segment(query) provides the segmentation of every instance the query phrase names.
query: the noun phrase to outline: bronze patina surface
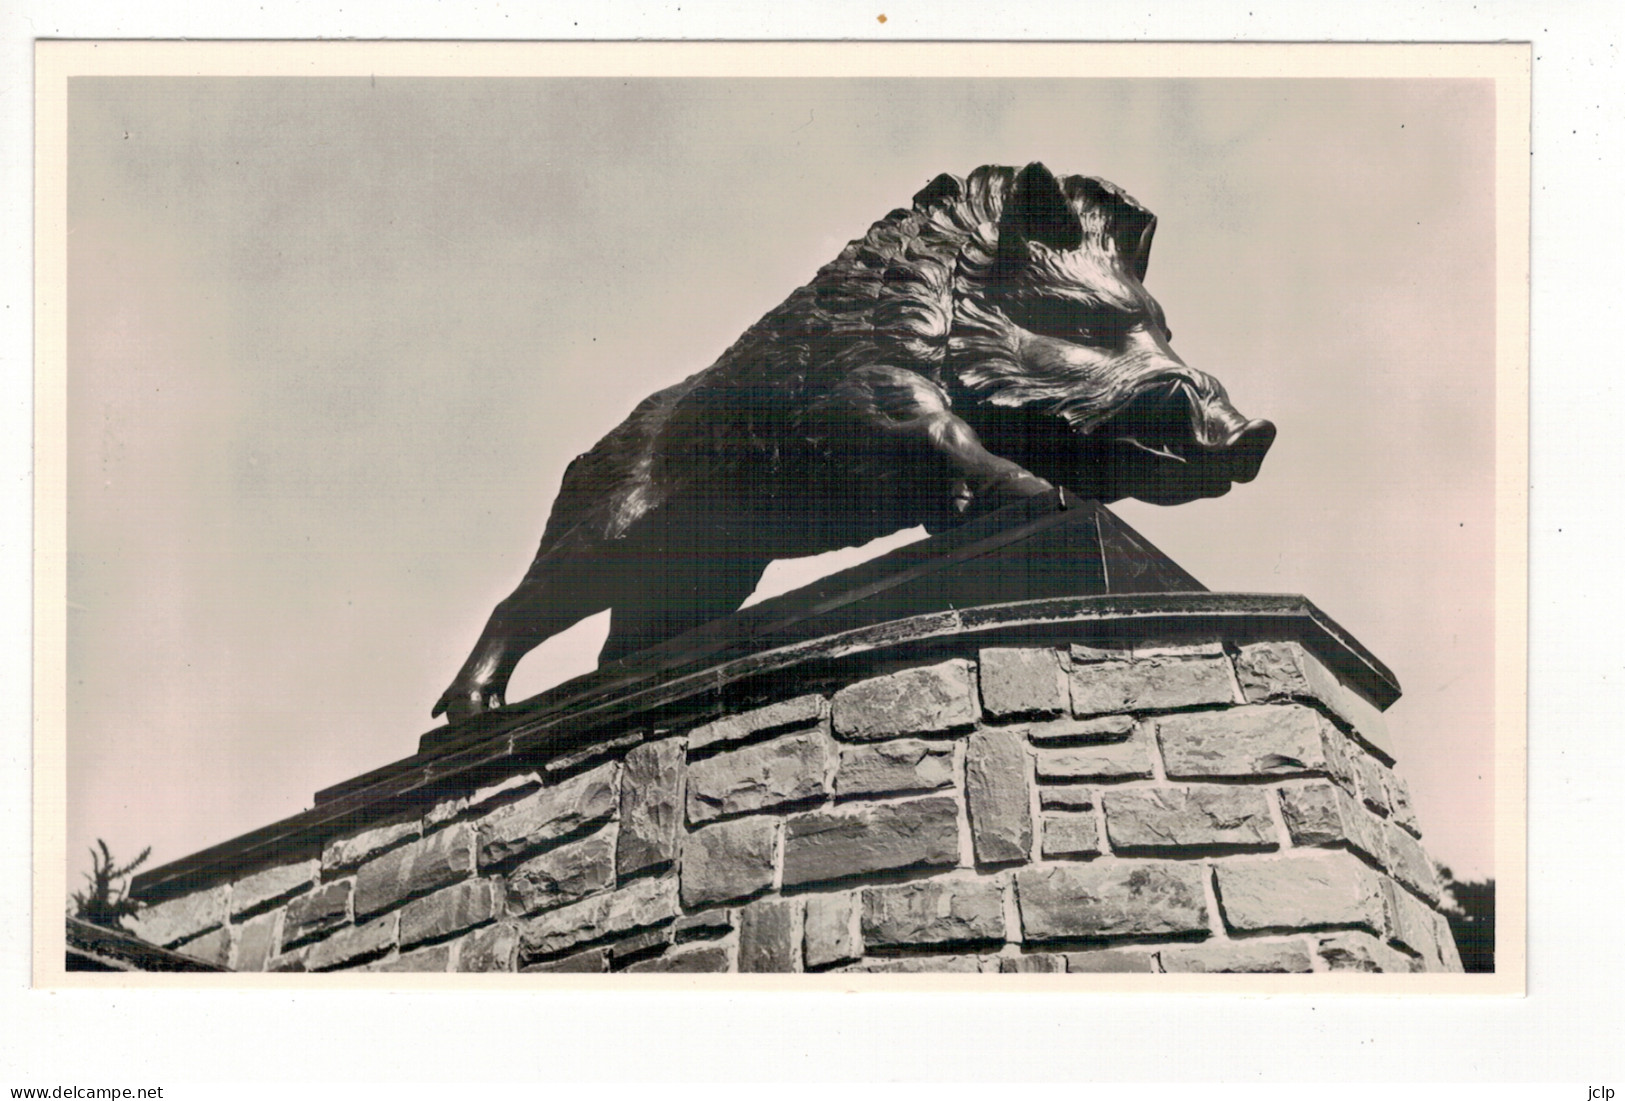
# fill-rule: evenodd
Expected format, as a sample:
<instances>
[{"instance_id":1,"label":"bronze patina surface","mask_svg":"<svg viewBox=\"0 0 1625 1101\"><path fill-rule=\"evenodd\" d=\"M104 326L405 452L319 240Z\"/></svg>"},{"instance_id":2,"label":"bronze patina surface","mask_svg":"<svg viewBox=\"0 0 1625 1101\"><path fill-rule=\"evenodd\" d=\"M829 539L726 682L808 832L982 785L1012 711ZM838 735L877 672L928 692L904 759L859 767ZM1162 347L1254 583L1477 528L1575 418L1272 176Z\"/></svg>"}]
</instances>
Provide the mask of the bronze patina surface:
<instances>
[{"instance_id":1,"label":"bronze patina surface","mask_svg":"<svg viewBox=\"0 0 1625 1101\"><path fill-rule=\"evenodd\" d=\"M1156 218L1116 186L1092 177L1059 177L1037 162L1022 168L982 166L963 178L944 174L878 223L742 336L714 365L644 400L626 421L569 466L533 564L513 593L498 604L466 662L433 709L458 720L501 706L510 675L525 652L586 616L613 608L603 662L626 657L730 613L751 592L768 562L860 543L917 524L934 533L1058 486L1101 503L1128 497L1167 504L1220 495L1254 477L1276 434L1273 424L1238 414L1218 381L1175 355L1161 307L1142 286Z\"/></svg>"}]
</instances>

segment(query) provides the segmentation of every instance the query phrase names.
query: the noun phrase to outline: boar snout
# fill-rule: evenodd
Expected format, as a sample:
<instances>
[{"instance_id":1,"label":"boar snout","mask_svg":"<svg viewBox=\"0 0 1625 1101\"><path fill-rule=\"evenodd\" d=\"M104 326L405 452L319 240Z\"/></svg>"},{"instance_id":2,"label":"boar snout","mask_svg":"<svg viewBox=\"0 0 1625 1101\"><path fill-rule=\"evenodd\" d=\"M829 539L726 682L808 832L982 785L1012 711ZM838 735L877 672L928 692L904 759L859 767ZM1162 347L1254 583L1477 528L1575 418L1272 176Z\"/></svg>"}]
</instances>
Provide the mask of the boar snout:
<instances>
[{"instance_id":1,"label":"boar snout","mask_svg":"<svg viewBox=\"0 0 1625 1101\"><path fill-rule=\"evenodd\" d=\"M1255 479L1266 455L1275 440L1277 431L1272 422L1264 419L1248 420L1227 404L1209 406L1206 427L1199 442L1223 468L1225 476L1232 483L1246 483Z\"/></svg>"},{"instance_id":2,"label":"boar snout","mask_svg":"<svg viewBox=\"0 0 1625 1101\"><path fill-rule=\"evenodd\" d=\"M1132 496L1155 504L1173 504L1225 494L1232 484L1254 480L1276 436L1276 427L1267 420L1246 418L1235 409L1216 382L1198 372L1189 372L1177 380L1149 387L1093 431L1103 443L1102 499L1113 500Z\"/></svg>"}]
</instances>

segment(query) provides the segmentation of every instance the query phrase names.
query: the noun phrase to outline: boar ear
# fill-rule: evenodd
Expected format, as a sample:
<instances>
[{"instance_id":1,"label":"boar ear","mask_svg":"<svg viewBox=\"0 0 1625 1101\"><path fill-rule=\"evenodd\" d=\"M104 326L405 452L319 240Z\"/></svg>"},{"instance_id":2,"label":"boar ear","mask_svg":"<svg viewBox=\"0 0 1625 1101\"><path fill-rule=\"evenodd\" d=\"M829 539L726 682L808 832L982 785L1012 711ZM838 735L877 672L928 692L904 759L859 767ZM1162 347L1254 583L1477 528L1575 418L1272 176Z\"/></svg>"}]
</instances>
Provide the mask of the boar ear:
<instances>
[{"instance_id":1,"label":"boar ear","mask_svg":"<svg viewBox=\"0 0 1625 1101\"><path fill-rule=\"evenodd\" d=\"M916 209L924 209L936 202L960 200L963 196L963 183L959 178L947 173L942 173L936 177L913 197L913 204Z\"/></svg>"},{"instance_id":2,"label":"boar ear","mask_svg":"<svg viewBox=\"0 0 1625 1101\"><path fill-rule=\"evenodd\" d=\"M1068 195L1078 200L1087 208L1098 210L1102 218L1105 232L1113 241L1125 267L1138 280L1143 281L1146 275L1150 249L1156 226L1156 216L1120 188L1106 180L1090 177L1068 177L1064 184Z\"/></svg>"},{"instance_id":3,"label":"boar ear","mask_svg":"<svg viewBox=\"0 0 1625 1101\"><path fill-rule=\"evenodd\" d=\"M1010 193L1005 202L1000 231L1001 242L1020 240L1040 242L1060 250L1076 249L1082 243L1083 229L1080 219L1064 194L1058 181L1042 163L1034 162L1022 169L1015 179Z\"/></svg>"},{"instance_id":4,"label":"boar ear","mask_svg":"<svg viewBox=\"0 0 1625 1101\"><path fill-rule=\"evenodd\" d=\"M1135 208L1133 215L1122 232L1113 231L1119 242L1119 249L1136 279L1143 282L1146 276L1150 249L1156 226L1156 217L1142 208Z\"/></svg>"}]
</instances>

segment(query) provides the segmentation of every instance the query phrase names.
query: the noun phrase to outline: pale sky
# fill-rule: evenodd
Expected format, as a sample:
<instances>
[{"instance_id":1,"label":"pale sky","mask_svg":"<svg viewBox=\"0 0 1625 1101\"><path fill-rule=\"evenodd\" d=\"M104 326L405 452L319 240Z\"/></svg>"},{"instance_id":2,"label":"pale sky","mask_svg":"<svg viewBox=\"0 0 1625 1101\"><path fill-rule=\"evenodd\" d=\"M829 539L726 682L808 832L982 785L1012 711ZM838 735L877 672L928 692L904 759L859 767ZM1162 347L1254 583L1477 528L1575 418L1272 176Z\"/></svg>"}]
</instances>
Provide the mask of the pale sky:
<instances>
[{"instance_id":1,"label":"pale sky","mask_svg":"<svg viewBox=\"0 0 1625 1101\"><path fill-rule=\"evenodd\" d=\"M321 80L77 78L69 99L69 881L97 836L125 856L151 843L156 865L302 810L316 790L408 755L487 614L528 565L564 468L651 392L706 366L749 325L938 172L1042 160L1057 172L1103 175L1159 215L1147 284L1165 308L1182 358L1222 379L1243 414L1274 420L1281 434L1258 480L1219 499L1165 509L1125 502L1113 508L1214 591L1303 593L1393 668L1406 693L1388 714L1430 852L1467 878L1492 871L1493 119L1490 84L1460 81ZM603 625L590 623L531 655L513 682L515 699L589 668Z\"/></svg>"}]
</instances>

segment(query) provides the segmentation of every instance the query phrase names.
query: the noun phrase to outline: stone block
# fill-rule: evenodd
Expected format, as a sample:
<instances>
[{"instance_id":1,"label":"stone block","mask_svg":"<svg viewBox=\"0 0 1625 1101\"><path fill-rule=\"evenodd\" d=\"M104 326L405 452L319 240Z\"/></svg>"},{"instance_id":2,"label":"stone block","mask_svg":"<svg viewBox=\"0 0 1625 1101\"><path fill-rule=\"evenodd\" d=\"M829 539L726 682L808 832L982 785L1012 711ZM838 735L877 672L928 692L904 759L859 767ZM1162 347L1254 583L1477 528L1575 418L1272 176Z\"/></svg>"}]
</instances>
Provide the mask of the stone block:
<instances>
[{"instance_id":1,"label":"stone block","mask_svg":"<svg viewBox=\"0 0 1625 1101\"><path fill-rule=\"evenodd\" d=\"M526 965L521 970L526 973L601 973L609 970L610 958L608 948L595 948L573 954L557 960L539 962Z\"/></svg>"},{"instance_id":2,"label":"stone block","mask_svg":"<svg viewBox=\"0 0 1625 1101\"><path fill-rule=\"evenodd\" d=\"M703 944L685 948L679 948L657 957L632 963L624 969L629 973L727 973L733 969L728 945Z\"/></svg>"},{"instance_id":3,"label":"stone block","mask_svg":"<svg viewBox=\"0 0 1625 1101\"><path fill-rule=\"evenodd\" d=\"M1329 676L1318 661L1306 655L1297 643L1275 641L1244 645L1240 649L1235 660L1238 681L1248 702L1290 699L1316 699L1317 695L1305 671L1306 666Z\"/></svg>"},{"instance_id":4,"label":"stone block","mask_svg":"<svg viewBox=\"0 0 1625 1101\"><path fill-rule=\"evenodd\" d=\"M474 930L459 941L456 965L456 971L470 973L509 972L514 970L514 959L518 938L517 928L509 923L501 923Z\"/></svg>"},{"instance_id":5,"label":"stone block","mask_svg":"<svg viewBox=\"0 0 1625 1101\"><path fill-rule=\"evenodd\" d=\"M350 923L351 905L354 881L348 879L327 884L313 892L292 900L286 908L281 944L286 948L319 936Z\"/></svg>"},{"instance_id":6,"label":"stone block","mask_svg":"<svg viewBox=\"0 0 1625 1101\"><path fill-rule=\"evenodd\" d=\"M1000 966L1000 957L971 955L930 955L913 957L870 959L836 969L842 972L907 974L922 973L997 973Z\"/></svg>"},{"instance_id":7,"label":"stone block","mask_svg":"<svg viewBox=\"0 0 1625 1101\"><path fill-rule=\"evenodd\" d=\"M1303 973L1313 971L1310 950L1301 939L1284 941L1255 942L1251 941L1217 941L1196 945L1162 948L1159 954L1163 971L1173 973Z\"/></svg>"},{"instance_id":8,"label":"stone block","mask_svg":"<svg viewBox=\"0 0 1625 1101\"><path fill-rule=\"evenodd\" d=\"M1132 712L1141 713L1199 706L1232 704L1238 702L1228 659L1222 656L1164 657L1073 665L1069 678L1072 712L1077 716Z\"/></svg>"},{"instance_id":9,"label":"stone block","mask_svg":"<svg viewBox=\"0 0 1625 1101\"><path fill-rule=\"evenodd\" d=\"M580 770L584 767L612 757L621 757L627 749L640 743L644 736L641 730L617 736L599 739L572 751L549 759L544 768L550 780L555 779Z\"/></svg>"},{"instance_id":10,"label":"stone block","mask_svg":"<svg viewBox=\"0 0 1625 1101\"><path fill-rule=\"evenodd\" d=\"M966 756L966 794L975 857L979 864L991 865L1026 861L1030 855L1033 840L1025 742L1018 731L1006 729L979 730L968 737Z\"/></svg>"},{"instance_id":11,"label":"stone block","mask_svg":"<svg viewBox=\"0 0 1625 1101\"><path fill-rule=\"evenodd\" d=\"M421 835L421 822L416 816L379 825L354 835L333 840L324 847L321 863L323 875L330 878L337 874L353 870L365 861Z\"/></svg>"},{"instance_id":12,"label":"stone block","mask_svg":"<svg viewBox=\"0 0 1625 1101\"><path fill-rule=\"evenodd\" d=\"M1104 662L1127 662L1133 658L1133 650L1131 646L1096 646L1074 643L1069 646L1070 661L1073 666L1096 664Z\"/></svg>"},{"instance_id":13,"label":"stone block","mask_svg":"<svg viewBox=\"0 0 1625 1101\"><path fill-rule=\"evenodd\" d=\"M1354 931L1334 934L1316 938L1316 953L1328 970L1391 973L1413 972L1422 969L1422 960L1407 955L1385 944L1369 933Z\"/></svg>"},{"instance_id":14,"label":"stone block","mask_svg":"<svg viewBox=\"0 0 1625 1101\"><path fill-rule=\"evenodd\" d=\"M1352 749L1349 755L1362 800L1369 809L1386 817L1390 812L1387 782L1389 774L1387 769L1368 754L1357 749Z\"/></svg>"},{"instance_id":15,"label":"stone block","mask_svg":"<svg viewBox=\"0 0 1625 1101\"><path fill-rule=\"evenodd\" d=\"M698 825L722 817L821 800L830 794L827 780L829 743L821 731L811 731L744 746L689 764L687 783L687 811L690 824Z\"/></svg>"},{"instance_id":16,"label":"stone block","mask_svg":"<svg viewBox=\"0 0 1625 1101\"><path fill-rule=\"evenodd\" d=\"M356 875L353 905L357 921L386 910L402 902L470 877L475 871L474 855L475 835L471 825L461 822L376 857L361 866Z\"/></svg>"},{"instance_id":17,"label":"stone block","mask_svg":"<svg viewBox=\"0 0 1625 1101\"><path fill-rule=\"evenodd\" d=\"M505 776L475 789L467 798L464 809L471 815L479 815L533 793L542 786L542 778L535 770L521 774Z\"/></svg>"},{"instance_id":18,"label":"stone block","mask_svg":"<svg viewBox=\"0 0 1625 1101\"><path fill-rule=\"evenodd\" d=\"M1041 856L1045 859L1074 859L1098 856L1102 850L1097 820L1093 813L1051 813L1042 816Z\"/></svg>"},{"instance_id":19,"label":"stone block","mask_svg":"<svg viewBox=\"0 0 1625 1101\"><path fill-rule=\"evenodd\" d=\"M662 926L636 933L614 942L609 948L612 970L621 970L630 962L661 952L672 943L673 935L670 926Z\"/></svg>"},{"instance_id":20,"label":"stone block","mask_svg":"<svg viewBox=\"0 0 1625 1101\"><path fill-rule=\"evenodd\" d=\"M951 796L933 796L897 803L859 804L833 811L812 811L793 816L786 821L783 880L786 887L822 882L835 882L862 875L927 867L954 867L959 861L958 806Z\"/></svg>"},{"instance_id":21,"label":"stone block","mask_svg":"<svg viewBox=\"0 0 1625 1101\"><path fill-rule=\"evenodd\" d=\"M740 911L739 954L737 959L741 973L786 973L798 970L799 945L795 923L796 900L781 898L758 899Z\"/></svg>"},{"instance_id":22,"label":"stone block","mask_svg":"<svg viewBox=\"0 0 1625 1101\"><path fill-rule=\"evenodd\" d=\"M276 955L267 961L265 971L269 973L301 973L306 971L305 958L306 950L302 948L297 950Z\"/></svg>"},{"instance_id":23,"label":"stone block","mask_svg":"<svg viewBox=\"0 0 1625 1101\"><path fill-rule=\"evenodd\" d=\"M720 745L748 740L765 735L798 729L818 724L829 715L829 702L820 695L806 695L724 717L692 729L688 736L688 749L691 754Z\"/></svg>"},{"instance_id":24,"label":"stone block","mask_svg":"<svg viewBox=\"0 0 1625 1101\"><path fill-rule=\"evenodd\" d=\"M1439 957L1433 911L1418 900L1409 892L1390 881L1384 880L1382 884L1387 912L1387 925L1390 943L1406 949L1424 961L1427 970L1439 970Z\"/></svg>"},{"instance_id":25,"label":"stone block","mask_svg":"<svg viewBox=\"0 0 1625 1101\"><path fill-rule=\"evenodd\" d=\"M1068 708L1068 693L1065 675L1056 650L1045 648L1021 648L983 647L979 654L979 678L982 707L988 716L996 720L1057 716Z\"/></svg>"},{"instance_id":26,"label":"stone block","mask_svg":"<svg viewBox=\"0 0 1625 1101\"><path fill-rule=\"evenodd\" d=\"M658 878L640 877L613 891L535 916L521 925L519 955L523 962L563 953L572 948L671 921L678 913L676 877L668 876Z\"/></svg>"},{"instance_id":27,"label":"stone block","mask_svg":"<svg viewBox=\"0 0 1625 1101\"><path fill-rule=\"evenodd\" d=\"M1044 953L1034 953L1014 956L999 956L999 973L1065 973L1066 969L1064 956Z\"/></svg>"},{"instance_id":28,"label":"stone block","mask_svg":"<svg viewBox=\"0 0 1625 1101\"><path fill-rule=\"evenodd\" d=\"M673 925L674 940L679 944L695 940L721 938L734 930L730 910L708 910L678 918Z\"/></svg>"},{"instance_id":29,"label":"stone block","mask_svg":"<svg viewBox=\"0 0 1625 1101\"><path fill-rule=\"evenodd\" d=\"M1005 940L1002 887L998 882L988 879L960 880L939 880L863 889L862 896L862 932L865 949L923 946L947 946Z\"/></svg>"},{"instance_id":30,"label":"stone block","mask_svg":"<svg viewBox=\"0 0 1625 1101\"><path fill-rule=\"evenodd\" d=\"M1226 655L1226 644L1220 641L1196 642L1149 639L1142 639L1134 642L1132 649L1132 657L1137 660L1155 658L1221 657Z\"/></svg>"},{"instance_id":31,"label":"stone block","mask_svg":"<svg viewBox=\"0 0 1625 1101\"><path fill-rule=\"evenodd\" d=\"M1387 852L1386 866L1395 878L1421 895L1434 905L1439 903L1441 890L1435 867L1416 839L1390 822L1378 823L1383 833Z\"/></svg>"},{"instance_id":32,"label":"stone block","mask_svg":"<svg viewBox=\"0 0 1625 1101\"><path fill-rule=\"evenodd\" d=\"M571 903L613 886L616 879L617 828L614 822L587 837L546 850L524 861L510 871L504 879L508 911L516 916Z\"/></svg>"},{"instance_id":33,"label":"stone block","mask_svg":"<svg viewBox=\"0 0 1625 1101\"><path fill-rule=\"evenodd\" d=\"M487 880L471 880L462 882L408 903L401 912L399 938L401 948L408 949L428 941L444 939L490 921L497 916L497 896L494 883Z\"/></svg>"},{"instance_id":34,"label":"stone block","mask_svg":"<svg viewBox=\"0 0 1625 1101\"><path fill-rule=\"evenodd\" d=\"M1083 716L1126 711L1133 681L1131 653L1125 652L1119 657L1079 662L1075 654L1068 675L1069 706L1073 714Z\"/></svg>"},{"instance_id":35,"label":"stone block","mask_svg":"<svg viewBox=\"0 0 1625 1101\"><path fill-rule=\"evenodd\" d=\"M1338 719L1390 762L1393 757L1385 719L1380 710L1342 683L1318 660L1294 642L1267 642L1242 646L1234 663L1239 683L1248 702L1269 702L1294 700L1314 702Z\"/></svg>"},{"instance_id":36,"label":"stone block","mask_svg":"<svg viewBox=\"0 0 1625 1101\"><path fill-rule=\"evenodd\" d=\"M444 973L450 970L451 956L451 944L441 944L383 959L369 966L367 970L378 972L426 973Z\"/></svg>"},{"instance_id":37,"label":"stone block","mask_svg":"<svg viewBox=\"0 0 1625 1101\"><path fill-rule=\"evenodd\" d=\"M179 953L222 968L228 966L231 952L231 930L227 927L220 927L177 945L174 950Z\"/></svg>"},{"instance_id":38,"label":"stone block","mask_svg":"<svg viewBox=\"0 0 1625 1101\"><path fill-rule=\"evenodd\" d=\"M1154 721L1168 777L1184 779L1288 776L1328 772L1327 739L1341 736L1314 710L1295 704L1239 706L1227 710L1162 716Z\"/></svg>"},{"instance_id":39,"label":"stone block","mask_svg":"<svg viewBox=\"0 0 1625 1101\"><path fill-rule=\"evenodd\" d=\"M1144 725L1136 728L1128 740L1112 743L1061 749L1042 748L1035 751L1035 772L1040 783L1087 781L1107 782L1151 778L1153 774L1150 739Z\"/></svg>"},{"instance_id":40,"label":"stone block","mask_svg":"<svg viewBox=\"0 0 1625 1101\"><path fill-rule=\"evenodd\" d=\"M951 786L954 782L953 746L951 742L933 742L917 739L897 739L889 741L840 747L840 764L835 777L835 795L839 798L863 795L900 794L929 791Z\"/></svg>"},{"instance_id":41,"label":"stone block","mask_svg":"<svg viewBox=\"0 0 1625 1101\"><path fill-rule=\"evenodd\" d=\"M953 659L933 666L911 669L858 682L836 693L830 706L836 736L853 741L874 741L909 735L940 733L971 727L981 716L976 696L973 664L963 659Z\"/></svg>"},{"instance_id":42,"label":"stone block","mask_svg":"<svg viewBox=\"0 0 1625 1101\"><path fill-rule=\"evenodd\" d=\"M426 812L421 820L422 828L426 831L433 830L447 823L463 817L468 805L468 796L465 794L439 800Z\"/></svg>"},{"instance_id":43,"label":"stone block","mask_svg":"<svg viewBox=\"0 0 1625 1101\"><path fill-rule=\"evenodd\" d=\"M1085 812L1093 811L1097 805L1098 795L1097 789L1091 786L1063 784L1059 785L1044 784L1037 787L1042 810Z\"/></svg>"},{"instance_id":44,"label":"stone block","mask_svg":"<svg viewBox=\"0 0 1625 1101\"><path fill-rule=\"evenodd\" d=\"M612 762L575 776L497 809L479 822L479 865L483 868L512 860L586 830L616 814L619 804L619 763Z\"/></svg>"},{"instance_id":45,"label":"stone block","mask_svg":"<svg viewBox=\"0 0 1625 1101\"><path fill-rule=\"evenodd\" d=\"M1380 876L1358 860L1353 854L1338 852L1289 852L1276 857L1250 857L1216 863L1216 889L1224 917L1230 929L1241 932L1264 932L1314 930L1340 926L1364 928L1380 935L1384 928L1384 904Z\"/></svg>"},{"instance_id":46,"label":"stone block","mask_svg":"<svg viewBox=\"0 0 1625 1101\"><path fill-rule=\"evenodd\" d=\"M651 869L664 867L676 859L682 816L682 788L685 754L682 740L672 738L640 745L627 753L621 780L619 834L615 856L615 873L623 879Z\"/></svg>"},{"instance_id":47,"label":"stone block","mask_svg":"<svg viewBox=\"0 0 1625 1101\"><path fill-rule=\"evenodd\" d=\"M1256 788L1214 785L1207 786L1105 790L1102 799L1108 840L1114 851L1133 852L1180 850L1256 850L1277 848L1276 830L1265 792Z\"/></svg>"},{"instance_id":48,"label":"stone block","mask_svg":"<svg viewBox=\"0 0 1625 1101\"><path fill-rule=\"evenodd\" d=\"M143 907L131 920L130 929L147 942L168 947L224 924L227 916L227 888L223 886L184 895Z\"/></svg>"},{"instance_id":49,"label":"stone block","mask_svg":"<svg viewBox=\"0 0 1625 1101\"><path fill-rule=\"evenodd\" d=\"M230 894L230 911L234 919L254 912L308 890L316 883L320 870L320 862L316 859L308 859L265 869L233 882Z\"/></svg>"},{"instance_id":50,"label":"stone block","mask_svg":"<svg viewBox=\"0 0 1625 1101\"><path fill-rule=\"evenodd\" d=\"M864 950L859 928L860 903L856 892L809 895L806 899L803 929L803 944L805 967L810 970L861 959Z\"/></svg>"},{"instance_id":51,"label":"stone block","mask_svg":"<svg viewBox=\"0 0 1625 1101\"><path fill-rule=\"evenodd\" d=\"M483 816L500 806L534 792L542 786L540 774L534 771L523 774L508 776L491 784L480 787L472 793L440 801L423 817L423 828L427 831L459 818Z\"/></svg>"},{"instance_id":52,"label":"stone block","mask_svg":"<svg viewBox=\"0 0 1625 1101\"><path fill-rule=\"evenodd\" d=\"M1306 664L1312 663L1312 668L1325 672L1316 660L1308 657L1297 643L1275 641L1244 645L1240 649L1234 662L1239 683L1247 700L1253 702L1289 699L1311 699L1318 698L1304 670Z\"/></svg>"},{"instance_id":53,"label":"stone block","mask_svg":"<svg viewBox=\"0 0 1625 1101\"><path fill-rule=\"evenodd\" d=\"M311 971L320 971L354 967L375 957L384 955L396 946L399 913L391 913L363 925L341 929L325 939L317 942L305 950L304 969Z\"/></svg>"},{"instance_id":54,"label":"stone block","mask_svg":"<svg viewBox=\"0 0 1625 1101\"><path fill-rule=\"evenodd\" d=\"M1128 860L1081 864L1062 864L1024 868L1014 873L1024 942L1182 934L1204 932L1208 929L1204 884L1205 869L1199 865L1174 861Z\"/></svg>"},{"instance_id":55,"label":"stone block","mask_svg":"<svg viewBox=\"0 0 1625 1101\"><path fill-rule=\"evenodd\" d=\"M1345 844L1350 839L1350 820L1357 820L1358 805L1340 788L1326 779L1311 779L1301 784L1285 784L1275 792L1280 798L1280 817L1287 825L1287 834L1294 844Z\"/></svg>"},{"instance_id":56,"label":"stone block","mask_svg":"<svg viewBox=\"0 0 1625 1101\"><path fill-rule=\"evenodd\" d=\"M1333 725L1330 720L1323 720L1322 735L1325 758L1324 772L1335 783L1352 795L1358 790L1351 758L1354 754L1363 752L1351 738Z\"/></svg>"},{"instance_id":57,"label":"stone block","mask_svg":"<svg viewBox=\"0 0 1625 1101\"><path fill-rule=\"evenodd\" d=\"M1278 789L1283 818L1293 844L1300 846L1320 846L1345 845L1365 855L1375 863L1383 864L1386 854L1385 841L1380 824L1340 787L1327 780L1314 780L1299 784L1285 785Z\"/></svg>"},{"instance_id":58,"label":"stone block","mask_svg":"<svg viewBox=\"0 0 1625 1101\"><path fill-rule=\"evenodd\" d=\"M271 958L278 952L281 940L281 926L284 916L283 910L273 910L251 918L238 927L236 945L230 966L238 972L263 972Z\"/></svg>"},{"instance_id":59,"label":"stone block","mask_svg":"<svg viewBox=\"0 0 1625 1101\"><path fill-rule=\"evenodd\" d=\"M1443 913L1435 911L1433 915L1436 929L1435 943L1438 950L1442 969L1447 972L1456 973L1463 973L1465 969L1459 954L1459 949L1447 919Z\"/></svg>"},{"instance_id":60,"label":"stone block","mask_svg":"<svg viewBox=\"0 0 1625 1101\"><path fill-rule=\"evenodd\" d=\"M1156 971L1153 953L1148 951L1134 951L1119 949L1101 949L1092 951L1064 953L1068 973L1151 973Z\"/></svg>"},{"instance_id":61,"label":"stone block","mask_svg":"<svg viewBox=\"0 0 1625 1101\"><path fill-rule=\"evenodd\" d=\"M1137 719L1128 715L1108 715L1084 720L1064 719L1059 721L1028 725L1024 731L1035 746L1075 746L1122 742L1132 737L1138 726Z\"/></svg>"},{"instance_id":62,"label":"stone block","mask_svg":"<svg viewBox=\"0 0 1625 1101\"><path fill-rule=\"evenodd\" d=\"M1389 788L1389 799L1393 821L1415 837L1420 837L1421 833L1408 786L1404 779L1391 772L1387 777Z\"/></svg>"},{"instance_id":63,"label":"stone block","mask_svg":"<svg viewBox=\"0 0 1625 1101\"><path fill-rule=\"evenodd\" d=\"M688 834L685 840L681 873L681 896L685 908L748 898L772 886L778 847L779 820L770 815L719 822Z\"/></svg>"}]
</instances>

